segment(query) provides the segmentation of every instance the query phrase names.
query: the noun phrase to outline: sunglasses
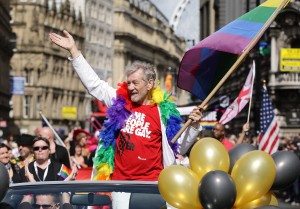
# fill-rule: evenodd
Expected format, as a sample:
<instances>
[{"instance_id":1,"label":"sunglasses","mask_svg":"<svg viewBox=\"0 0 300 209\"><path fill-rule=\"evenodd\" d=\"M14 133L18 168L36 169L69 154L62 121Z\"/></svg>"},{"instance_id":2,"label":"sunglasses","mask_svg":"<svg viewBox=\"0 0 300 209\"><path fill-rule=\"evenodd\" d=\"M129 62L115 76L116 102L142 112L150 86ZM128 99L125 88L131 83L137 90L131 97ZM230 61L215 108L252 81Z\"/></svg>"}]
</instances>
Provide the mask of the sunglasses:
<instances>
[{"instance_id":1,"label":"sunglasses","mask_svg":"<svg viewBox=\"0 0 300 209\"><path fill-rule=\"evenodd\" d=\"M32 207L34 209L40 209L42 207L44 209L52 209L53 207L53 205L49 205L47 204L43 205L37 204L33 204Z\"/></svg>"},{"instance_id":2,"label":"sunglasses","mask_svg":"<svg viewBox=\"0 0 300 209\"><path fill-rule=\"evenodd\" d=\"M50 148L47 146L35 146L37 147L33 147L33 151L46 150Z\"/></svg>"}]
</instances>

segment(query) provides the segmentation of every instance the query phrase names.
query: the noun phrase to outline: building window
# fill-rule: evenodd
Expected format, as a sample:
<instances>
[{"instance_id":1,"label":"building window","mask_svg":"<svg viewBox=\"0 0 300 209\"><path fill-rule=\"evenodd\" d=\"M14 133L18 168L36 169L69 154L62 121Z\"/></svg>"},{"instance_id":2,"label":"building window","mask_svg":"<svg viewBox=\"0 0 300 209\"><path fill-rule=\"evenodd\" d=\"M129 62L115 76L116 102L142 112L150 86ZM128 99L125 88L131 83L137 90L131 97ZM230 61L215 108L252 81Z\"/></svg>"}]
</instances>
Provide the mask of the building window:
<instances>
[{"instance_id":1,"label":"building window","mask_svg":"<svg viewBox=\"0 0 300 209\"><path fill-rule=\"evenodd\" d=\"M32 69L25 69L25 85L31 85L32 83Z\"/></svg>"},{"instance_id":2,"label":"building window","mask_svg":"<svg viewBox=\"0 0 300 209\"><path fill-rule=\"evenodd\" d=\"M105 15L104 6L103 5L99 5L99 16L100 14L99 20L103 22L105 21Z\"/></svg>"},{"instance_id":3,"label":"building window","mask_svg":"<svg viewBox=\"0 0 300 209\"><path fill-rule=\"evenodd\" d=\"M32 99L32 96L28 95L26 95L24 96L23 107L23 117L25 118L29 118L33 117L31 115Z\"/></svg>"},{"instance_id":4,"label":"building window","mask_svg":"<svg viewBox=\"0 0 300 209\"><path fill-rule=\"evenodd\" d=\"M106 16L106 23L109 25L113 24L112 23L112 10L111 9L107 9Z\"/></svg>"},{"instance_id":5,"label":"building window","mask_svg":"<svg viewBox=\"0 0 300 209\"><path fill-rule=\"evenodd\" d=\"M39 114L41 110L41 96L37 96L36 101L36 116L38 119L40 115Z\"/></svg>"}]
</instances>

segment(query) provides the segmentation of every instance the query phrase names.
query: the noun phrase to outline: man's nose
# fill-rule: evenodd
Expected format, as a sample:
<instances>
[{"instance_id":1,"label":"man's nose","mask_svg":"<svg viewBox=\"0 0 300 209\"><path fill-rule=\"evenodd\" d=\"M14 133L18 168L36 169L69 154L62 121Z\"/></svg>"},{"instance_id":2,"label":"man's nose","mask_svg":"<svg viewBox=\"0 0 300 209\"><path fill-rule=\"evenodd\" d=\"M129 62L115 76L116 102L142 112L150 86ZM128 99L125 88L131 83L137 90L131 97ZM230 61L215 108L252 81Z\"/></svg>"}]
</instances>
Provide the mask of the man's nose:
<instances>
[{"instance_id":1,"label":"man's nose","mask_svg":"<svg viewBox=\"0 0 300 209\"><path fill-rule=\"evenodd\" d=\"M130 83L129 85L128 83L128 90L133 90L134 88L134 84Z\"/></svg>"}]
</instances>

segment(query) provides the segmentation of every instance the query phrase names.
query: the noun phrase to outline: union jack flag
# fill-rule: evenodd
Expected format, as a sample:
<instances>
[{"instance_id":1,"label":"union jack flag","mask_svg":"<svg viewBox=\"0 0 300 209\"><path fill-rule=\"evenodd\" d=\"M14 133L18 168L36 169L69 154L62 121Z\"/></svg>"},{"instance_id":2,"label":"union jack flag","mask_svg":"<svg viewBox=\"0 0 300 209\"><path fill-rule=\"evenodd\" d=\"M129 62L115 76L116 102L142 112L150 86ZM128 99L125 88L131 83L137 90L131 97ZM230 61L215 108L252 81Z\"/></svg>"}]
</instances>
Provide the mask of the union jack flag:
<instances>
[{"instance_id":1,"label":"union jack flag","mask_svg":"<svg viewBox=\"0 0 300 209\"><path fill-rule=\"evenodd\" d=\"M226 110L219 121L219 123L224 124L225 124L232 120L246 105L249 102L252 95L253 86L255 75L255 63L253 60L253 64L250 70L245 83L237 98L236 98Z\"/></svg>"},{"instance_id":2,"label":"union jack flag","mask_svg":"<svg viewBox=\"0 0 300 209\"><path fill-rule=\"evenodd\" d=\"M272 154L277 151L279 144L279 126L278 126L271 101L267 92L266 86L264 84L263 89L263 95L261 103L260 112L260 135L258 136L259 148L261 150L266 152L270 154Z\"/></svg>"}]
</instances>

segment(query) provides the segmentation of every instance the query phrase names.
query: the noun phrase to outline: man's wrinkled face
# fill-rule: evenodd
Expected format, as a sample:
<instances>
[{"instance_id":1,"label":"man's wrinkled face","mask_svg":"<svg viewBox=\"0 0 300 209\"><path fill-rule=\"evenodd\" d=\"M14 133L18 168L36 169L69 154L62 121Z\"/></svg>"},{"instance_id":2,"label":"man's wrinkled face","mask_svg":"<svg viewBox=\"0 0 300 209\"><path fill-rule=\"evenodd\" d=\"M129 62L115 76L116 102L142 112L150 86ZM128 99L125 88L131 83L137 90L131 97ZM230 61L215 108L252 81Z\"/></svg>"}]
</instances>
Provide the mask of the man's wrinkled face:
<instances>
[{"instance_id":1,"label":"man's wrinkled face","mask_svg":"<svg viewBox=\"0 0 300 209\"><path fill-rule=\"evenodd\" d=\"M128 74L127 80L129 96L132 102L138 104L142 105L143 104L147 104L148 100L148 93L151 89L153 86L153 80L146 81L144 73L142 69L140 69L135 72L129 75Z\"/></svg>"}]
</instances>

